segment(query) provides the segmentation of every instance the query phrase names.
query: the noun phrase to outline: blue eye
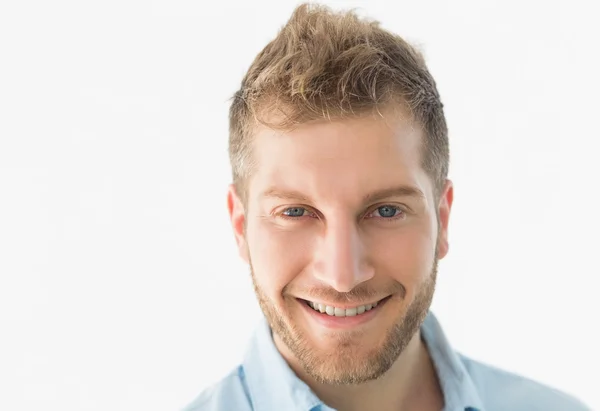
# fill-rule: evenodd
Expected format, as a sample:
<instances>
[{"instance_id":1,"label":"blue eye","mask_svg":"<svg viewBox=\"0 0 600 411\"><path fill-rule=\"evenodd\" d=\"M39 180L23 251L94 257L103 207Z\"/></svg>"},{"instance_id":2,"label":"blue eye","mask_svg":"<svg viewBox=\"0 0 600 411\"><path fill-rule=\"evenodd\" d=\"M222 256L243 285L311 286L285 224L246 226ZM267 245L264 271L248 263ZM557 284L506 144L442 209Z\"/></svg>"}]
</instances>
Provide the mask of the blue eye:
<instances>
[{"instance_id":1,"label":"blue eye","mask_svg":"<svg viewBox=\"0 0 600 411\"><path fill-rule=\"evenodd\" d=\"M378 214L376 217L388 218L392 218L396 217L403 212L402 211L401 209L397 207L388 205L383 205L385 206L378 207L374 212Z\"/></svg>"},{"instance_id":2,"label":"blue eye","mask_svg":"<svg viewBox=\"0 0 600 411\"><path fill-rule=\"evenodd\" d=\"M306 211L308 211L304 208L300 207L293 207L291 208L285 209L282 214L288 217L303 217Z\"/></svg>"}]
</instances>

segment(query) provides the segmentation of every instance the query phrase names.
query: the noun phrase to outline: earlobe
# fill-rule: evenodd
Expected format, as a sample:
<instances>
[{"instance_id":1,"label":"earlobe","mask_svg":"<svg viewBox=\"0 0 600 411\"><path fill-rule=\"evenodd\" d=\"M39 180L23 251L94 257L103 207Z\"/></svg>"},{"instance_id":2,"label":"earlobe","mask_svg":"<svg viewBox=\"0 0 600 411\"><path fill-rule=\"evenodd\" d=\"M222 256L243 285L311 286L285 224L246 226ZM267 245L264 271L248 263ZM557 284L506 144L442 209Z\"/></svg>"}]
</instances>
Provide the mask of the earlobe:
<instances>
[{"instance_id":1,"label":"earlobe","mask_svg":"<svg viewBox=\"0 0 600 411\"><path fill-rule=\"evenodd\" d=\"M227 198L227 205L230 218L240 257L248 264L249 259L245 234L245 227L246 223L245 210L241 200L237 193L233 184L229 186Z\"/></svg>"},{"instance_id":2,"label":"earlobe","mask_svg":"<svg viewBox=\"0 0 600 411\"><path fill-rule=\"evenodd\" d=\"M448 232L449 221L450 213L453 201L453 185L451 181L447 180L441 195L438 206L439 224L439 234L437 250L437 257L440 259L444 258L447 254L449 249Z\"/></svg>"}]
</instances>

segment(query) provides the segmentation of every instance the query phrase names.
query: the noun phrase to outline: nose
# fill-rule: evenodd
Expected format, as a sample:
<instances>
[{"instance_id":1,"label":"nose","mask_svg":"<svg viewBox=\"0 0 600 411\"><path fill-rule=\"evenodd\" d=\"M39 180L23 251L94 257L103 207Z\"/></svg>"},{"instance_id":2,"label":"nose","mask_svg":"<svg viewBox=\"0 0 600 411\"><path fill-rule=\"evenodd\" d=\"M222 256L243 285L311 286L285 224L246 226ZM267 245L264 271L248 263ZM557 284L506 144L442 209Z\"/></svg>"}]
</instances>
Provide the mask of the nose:
<instances>
[{"instance_id":1,"label":"nose","mask_svg":"<svg viewBox=\"0 0 600 411\"><path fill-rule=\"evenodd\" d=\"M368 261L364 239L355 224L347 223L337 223L328 225L319 245L316 255L315 268L315 274L316 278L339 292L348 292L361 283L374 277L374 269Z\"/></svg>"}]
</instances>

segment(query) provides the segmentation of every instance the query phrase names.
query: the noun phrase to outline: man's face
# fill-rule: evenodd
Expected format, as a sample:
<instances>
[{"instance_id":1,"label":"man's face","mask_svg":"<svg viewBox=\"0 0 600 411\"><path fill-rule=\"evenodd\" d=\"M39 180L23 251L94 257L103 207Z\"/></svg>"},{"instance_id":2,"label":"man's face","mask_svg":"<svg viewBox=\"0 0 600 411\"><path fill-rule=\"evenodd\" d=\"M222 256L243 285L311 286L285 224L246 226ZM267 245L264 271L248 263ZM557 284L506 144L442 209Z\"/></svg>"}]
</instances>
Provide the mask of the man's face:
<instances>
[{"instance_id":1,"label":"man's face","mask_svg":"<svg viewBox=\"0 0 600 411\"><path fill-rule=\"evenodd\" d=\"M247 185L247 204L245 209L232 187L229 194L229 209L241 256L250 264L254 284L259 303L273 330L275 341L281 349L289 352L308 374L322 383L359 383L379 377L388 370L417 331L429 308L434 291L437 261L447 254L447 227L452 198L452 186L448 181L439 201L434 199L432 182L420 165L423 136L420 130L400 114L389 114L385 119L375 116L349 120L306 124L290 132L279 132L264 128L258 128L253 145L253 155L257 166Z\"/></svg>"}]
</instances>

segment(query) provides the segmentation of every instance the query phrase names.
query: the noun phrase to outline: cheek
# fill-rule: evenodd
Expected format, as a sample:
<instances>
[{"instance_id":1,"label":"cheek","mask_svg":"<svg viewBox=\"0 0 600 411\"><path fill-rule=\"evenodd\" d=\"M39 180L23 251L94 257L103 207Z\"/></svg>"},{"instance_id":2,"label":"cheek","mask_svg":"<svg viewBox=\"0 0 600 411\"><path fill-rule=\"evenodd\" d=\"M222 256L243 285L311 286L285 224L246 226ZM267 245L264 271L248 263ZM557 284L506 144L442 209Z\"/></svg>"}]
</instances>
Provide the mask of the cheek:
<instances>
[{"instance_id":1,"label":"cheek","mask_svg":"<svg viewBox=\"0 0 600 411\"><path fill-rule=\"evenodd\" d=\"M435 245L435 239L429 235L427 230L417 227L413 227L399 231L392 234L386 233L376 237L371 244L373 260L377 271L398 281L410 292L411 288L421 283L424 277L429 275L433 265Z\"/></svg>"},{"instance_id":2,"label":"cheek","mask_svg":"<svg viewBox=\"0 0 600 411\"><path fill-rule=\"evenodd\" d=\"M252 265L256 279L272 298L281 294L282 289L296 278L310 262L311 247L312 243L309 236L297 231L277 227L267 221L258 220L248 225L246 236Z\"/></svg>"}]
</instances>

